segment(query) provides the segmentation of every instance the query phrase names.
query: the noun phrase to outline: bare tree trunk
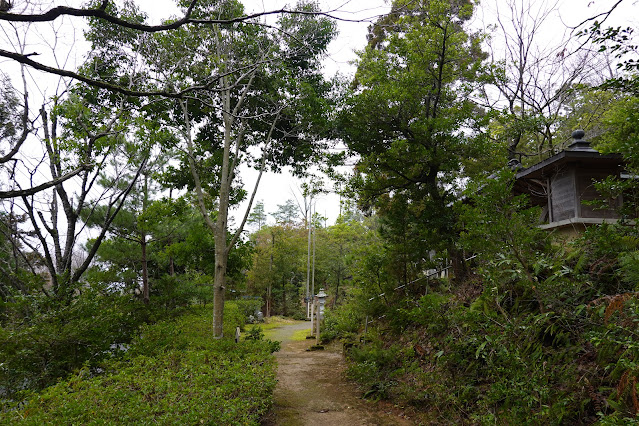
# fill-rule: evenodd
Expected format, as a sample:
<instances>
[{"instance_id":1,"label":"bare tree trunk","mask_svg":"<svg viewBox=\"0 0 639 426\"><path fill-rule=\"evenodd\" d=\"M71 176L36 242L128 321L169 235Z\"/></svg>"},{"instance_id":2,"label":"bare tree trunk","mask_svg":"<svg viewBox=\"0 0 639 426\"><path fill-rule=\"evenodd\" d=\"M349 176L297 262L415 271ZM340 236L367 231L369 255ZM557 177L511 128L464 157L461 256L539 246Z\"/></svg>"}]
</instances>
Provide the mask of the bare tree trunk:
<instances>
[{"instance_id":1,"label":"bare tree trunk","mask_svg":"<svg viewBox=\"0 0 639 426\"><path fill-rule=\"evenodd\" d=\"M149 304L150 299L149 282L148 278L147 257L147 252L146 250L147 246L146 235L143 233L141 237L141 242L140 240L141 248L142 271L143 291L143 301L145 304Z\"/></svg>"},{"instance_id":2,"label":"bare tree trunk","mask_svg":"<svg viewBox=\"0 0 639 426\"><path fill-rule=\"evenodd\" d=\"M233 87L226 76L219 78L220 90L216 95L222 100L222 114L224 130L222 166L220 174L220 185L218 201L218 215L214 224L206 209L201 181L195 163L193 142L191 132L190 117L185 100L179 101L183 113L185 124L184 136L187 144L189 168L194 179L198 205L207 225L213 234L215 243L215 274L213 286L214 297L213 306L213 330L214 338L223 338L223 314L228 256L238 239L248 218L262 174L265 168L267 153L275 125L279 118L280 110L276 112L265 145L261 165L255 186L242 221L235 233L227 243L230 190L244 134L244 124L240 119L238 126L235 119L240 116L240 111L252 85L256 69L243 74L248 80L237 97L234 96ZM225 42L217 39L217 55L221 58L227 57ZM234 146L234 156L231 161L230 153L232 142Z\"/></svg>"},{"instance_id":3,"label":"bare tree trunk","mask_svg":"<svg viewBox=\"0 0 639 426\"><path fill-rule=\"evenodd\" d=\"M270 257L269 272L267 290L267 317L271 317L272 295L272 284L273 286L272 273L274 260L275 240L275 233L271 227L271 252Z\"/></svg>"},{"instance_id":4,"label":"bare tree trunk","mask_svg":"<svg viewBox=\"0 0 639 426\"><path fill-rule=\"evenodd\" d=\"M225 290L226 281L227 259L225 240L221 245L218 242L218 237L216 234L215 259L214 297L213 304L213 322L214 338L223 338L223 317Z\"/></svg>"}]
</instances>

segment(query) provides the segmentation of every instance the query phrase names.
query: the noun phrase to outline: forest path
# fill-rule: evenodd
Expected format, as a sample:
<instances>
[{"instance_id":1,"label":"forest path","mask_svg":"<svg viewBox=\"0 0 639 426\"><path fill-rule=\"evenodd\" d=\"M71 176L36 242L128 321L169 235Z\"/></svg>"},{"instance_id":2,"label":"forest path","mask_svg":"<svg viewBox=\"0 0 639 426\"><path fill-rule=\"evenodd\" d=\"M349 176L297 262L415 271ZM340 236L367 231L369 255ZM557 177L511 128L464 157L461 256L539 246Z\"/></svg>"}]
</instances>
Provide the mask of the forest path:
<instances>
[{"instance_id":1,"label":"forest path","mask_svg":"<svg viewBox=\"0 0 639 426\"><path fill-rule=\"evenodd\" d=\"M335 344L327 346L325 350L307 352L306 349L315 344L315 340L295 340L294 336L299 338L301 330L310 330L310 322L299 321L295 323L266 331L266 337L272 340L278 340L282 342L281 350L275 354L278 362L278 384L274 393L275 406L270 417L264 424L270 426L309 426L318 425L325 426L338 425L342 426L369 425L412 425L409 420L382 408L377 403L361 399L355 386L345 380L344 373L346 365L339 346Z\"/></svg>"}]
</instances>

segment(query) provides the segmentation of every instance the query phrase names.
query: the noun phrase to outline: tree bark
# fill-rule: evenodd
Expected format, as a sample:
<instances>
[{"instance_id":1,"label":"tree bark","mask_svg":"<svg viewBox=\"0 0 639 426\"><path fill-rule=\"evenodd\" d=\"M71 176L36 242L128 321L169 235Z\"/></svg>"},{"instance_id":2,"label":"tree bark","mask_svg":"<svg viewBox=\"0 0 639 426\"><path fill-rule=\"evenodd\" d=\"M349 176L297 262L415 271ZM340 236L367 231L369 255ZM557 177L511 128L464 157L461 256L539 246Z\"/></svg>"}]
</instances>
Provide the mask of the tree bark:
<instances>
[{"instance_id":1,"label":"tree bark","mask_svg":"<svg viewBox=\"0 0 639 426\"><path fill-rule=\"evenodd\" d=\"M143 233L141 237L141 242L140 240L141 248L142 271L143 291L143 300L144 304L149 304L150 298L150 293L148 276L147 259L147 252L146 250L147 246L146 235Z\"/></svg>"}]
</instances>

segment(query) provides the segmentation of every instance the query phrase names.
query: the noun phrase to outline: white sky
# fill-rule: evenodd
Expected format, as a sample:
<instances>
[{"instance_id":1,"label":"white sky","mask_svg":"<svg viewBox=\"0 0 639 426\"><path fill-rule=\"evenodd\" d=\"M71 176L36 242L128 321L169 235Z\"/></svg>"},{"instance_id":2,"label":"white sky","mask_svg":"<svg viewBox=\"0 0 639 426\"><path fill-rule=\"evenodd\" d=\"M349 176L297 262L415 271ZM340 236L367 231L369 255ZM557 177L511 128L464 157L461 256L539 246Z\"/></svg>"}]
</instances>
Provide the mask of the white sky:
<instances>
[{"instance_id":1,"label":"white sky","mask_svg":"<svg viewBox=\"0 0 639 426\"><path fill-rule=\"evenodd\" d=\"M324 61L324 71L326 76L332 76L339 72L345 75L354 75L355 67L351 62L357 58L353 50L364 48L368 24L391 9L384 1L376 0L371 1L353 0L349 1L319 0L321 11L331 11L332 15L344 20L361 22L338 21L339 36L330 44L328 55ZM263 201L267 213L275 213L278 205L282 205L289 199L300 198L300 186L304 180L295 179L286 170L283 174L265 173L261 180L256 197L256 201ZM325 181L325 189L329 192L317 198L315 206L316 212L328 219L327 224L333 224L339 213L339 195L330 192L333 188L332 183ZM169 0L142 0L139 4L148 12L151 19L160 19L166 16L166 11L173 10L173 2ZM249 0L244 2L246 13L260 12L280 9L295 2ZM242 178L247 190L251 192L257 173L244 167L241 171ZM248 203L243 203L231 212L235 222L239 223ZM152 8L147 8L145 4L151 4ZM272 216L268 222L273 222Z\"/></svg>"},{"instance_id":2,"label":"white sky","mask_svg":"<svg viewBox=\"0 0 639 426\"><path fill-rule=\"evenodd\" d=\"M329 55L324 62L326 76L331 76L338 72L347 75L354 75L355 67L352 63L356 58L355 50L360 50L365 47L368 24L378 16L390 11L389 3L382 0L353 0L345 2L330 0L324 0L319 3L323 10L341 10L334 14L342 19L363 20L368 22L338 22L339 34L336 40L330 46ZM547 35L546 40L539 40L543 44L552 45L570 31L567 27L577 25L586 19L608 9L615 2L611 0L562 0L556 1L538 0L530 2L541 8L551 8L555 4L557 10L552 13L551 17L543 27L541 33ZM267 212L274 212L279 204L283 204L287 199L292 198L292 193L300 183L286 174L280 175L270 174L262 178L262 183L256 199L264 201ZM496 24L496 15L507 10L507 0L482 0L476 12L474 26L490 32L490 25ZM637 9L637 0L625 0L607 23L617 25L636 23ZM328 218L328 223L332 224L339 213L339 197L334 194L323 195L317 203L317 212ZM245 2L247 10L261 11L275 9L287 3L279 1L263 2L255 0ZM331 185L328 181L326 187L330 189Z\"/></svg>"},{"instance_id":3,"label":"white sky","mask_svg":"<svg viewBox=\"0 0 639 426\"><path fill-rule=\"evenodd\" d=\"M354 0L350 1L320 0L320 7L324 10L336 11L332 14L345 19L360 20L364 22L338 22L339 36L330 46L329 54L324 63L326 76L331 76L338 72L347 75L352 75L355 67L348 63L356 58L354 49L361 49L365 46L368 23L389 10L389 6L384 0ZM585 19L611 6L615 0L570 0L550 1L532 1L538 7L557 4L557 10L541 32L548 35L542 43L553 43L565 33L566 26L575 25ZM274 212L279 204L284 204L286 200L294 198L294 193L299 196L299 182L293 179L288 174L278 175L268 174L263 177L256 200L263 200L268 213ZM56 62L71 64L79 62L84 52L82 43L73 44L72 39L82 39L77 29L75 36L71 35L64 40L57 41L56 50L60 52ZM476 14L476 21L474 25L478 28L486 28L495 21L496 10L504 10L507 0L483 0ZM138 0L141 6L149 15L153 22L177 13L172 0ZM637 0L625 0L607 24L622 25L636 25L637 7ZM328 224L333 223L339 211L339 198L334 194L322 196L318 201L316 209L318 213L328 217ZM45 76L37 72L30 71L33 80L38 82L38 88L41 96L49 96L54 93L58 79ZM47 47L54 39L49 29L41 36L30 38L27 52L45 53L51 46ZM248 0L244 2L247 11L258 11L279 9L289 2ZM0 22L0 47L4 47L2 41L8 37L15 37L8 25ZM64 33L72 26L70 17L54 22L53 27ZM0 59L0 70L14 74L16 66L9 61ZM253 177L248 173L243 172L243 181L250 191ZM67 2L52 0L51 6L78 2L72 0ZM51 58L44 55L34 57L41 62L48 62ZM27 0L13 0L17 8ZM76 28L80 19L75 19ZM68 64L69 70L74 67Z\"/></svg>"}]
</instances>

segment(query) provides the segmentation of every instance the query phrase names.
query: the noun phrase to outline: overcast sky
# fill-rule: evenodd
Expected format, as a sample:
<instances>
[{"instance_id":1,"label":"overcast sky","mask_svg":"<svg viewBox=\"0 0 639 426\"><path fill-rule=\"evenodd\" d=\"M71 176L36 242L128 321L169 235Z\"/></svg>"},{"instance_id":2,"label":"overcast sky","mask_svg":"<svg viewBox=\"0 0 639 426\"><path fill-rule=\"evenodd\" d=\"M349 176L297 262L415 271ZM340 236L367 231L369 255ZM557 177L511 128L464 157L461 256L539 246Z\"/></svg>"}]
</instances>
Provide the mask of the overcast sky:
<instances>
[{"instance_id":1,"label":"overcast sky","mask_svg":"<svg viewBox=\"0 0 639 426\"><path fill-rule=\"evenodd\" d=\"M330 46L329 54L324 63L326 76L331 76L338 72L347 75L352 75L356 68L351 62L357 58L354 51L363 49L366 43L366 34L369 23L390 10L389 4L381 0L354 0L349 2L329 1L320 1L323 10L331 10L335 16L349 20L362 22L338 21L339 36ZM609 0L563 0L557 1L533 0L534 8L545 9L555 9L540 30L540 49L545 49L569 34L572 29L586 19L610 8L617 1ZM286 174L280 175L270 174L263 179L257 199L264 200L267 213L275 211L278 204L283 204L287 199L292 198L292 191L299 186L299 182ZM497 14L507 14L509 1L504 0L482 0L476 12L472 27L489 32L494 31L490 27L497 22ZM637 7L637 0L625 0L609 19L608 25L636 25ZM328 223L332 225L339 212L339 197L335 194L323 195L317 204L317 212L328 218ZM274 1L270 2L251 1L245 3L247 10L259 11L275 9L286 3ZM533 19L538 10L533 9L529 18ZM330 190L331 184L327 182L326 187Z\"/></svg>"},{"instance_id":2,"label":"overcast sky","mask_svg":"<svg viewBox=\"0 0 639 426\"><path fill-rule=\"evenodd\" d=\"M339 36L330 46L328 55L324 62L326 76L332 76L338 72L351 76L356 68L350 63L357 58L353 50L364 48L366 41L366 33L369 23L389 10L389 5L381 0L361 0L345 1L321 0L319 7L344 20L338 22ZM540 32L546 36L538 41L543 44L552 44L565 35L569 26L574 26L587 18L609 8L615 0L585 0L541 1L531 1L537 8L546 8L557 4L557 8ZM269 174L263 178L256 200L263 200L268 213L274 212L279 204L283 204L297 193L300 183L286 174L282 175ZM77 41L81 38L81 32L77 28L78 19L65 18L52 25L62 33L67 33L67 38L57 40L58 63L66 63L65 67L71 69L75 67L70 65L81 60L87 45ZM490 24L496 23L496 13L505 14L508 0L483 0L476 13L474 27L489 30ZM172 0L139 0L142 9L148 13L153 22L178 13ZM637 0L625 0L607 23L613 25L636 25ZM333 223L339 211L339 199L336 194L322 196L317 203L317 212L329 218L328 223ZM51 58L45 54L54 39L43 30L40 36L30 38L27 52L44 53L36 58L44 62ZM247 12L281 9L287 2L250 0L244 2ZM58 80L30 71L33 80L37 81L39 94L50 97ZM2 24L0 31L0 44L9 37L15 37L8 25ZM243 180L248 190L252 185L253 175L243 170ZM6 60L0 60L0 69L10 72L15 65ZM52 1L51 5L81 3L76 1ZM28 0L13 0L17 10ZM76 26L75 34L71 33L74 22ZM326 188L331 190L331 185L327 181Z\"/></svg>"}]
</instances>

